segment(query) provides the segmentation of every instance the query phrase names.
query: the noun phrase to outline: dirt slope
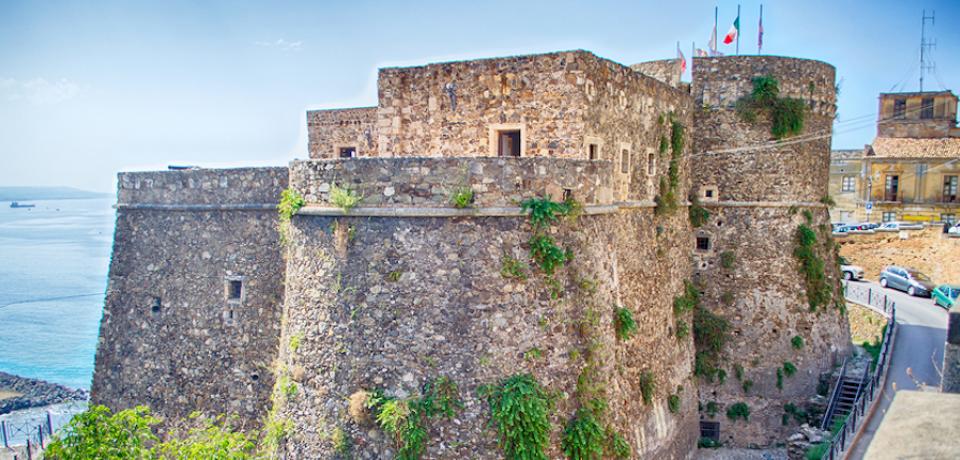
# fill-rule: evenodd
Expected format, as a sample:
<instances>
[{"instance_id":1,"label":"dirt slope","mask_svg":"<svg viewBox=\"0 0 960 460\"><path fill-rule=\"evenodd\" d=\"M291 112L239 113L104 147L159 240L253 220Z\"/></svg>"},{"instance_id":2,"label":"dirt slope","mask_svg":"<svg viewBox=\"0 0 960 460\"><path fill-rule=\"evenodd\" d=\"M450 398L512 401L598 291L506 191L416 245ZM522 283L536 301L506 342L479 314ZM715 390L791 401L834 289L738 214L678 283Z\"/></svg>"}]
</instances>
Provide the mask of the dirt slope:
<instances>
[{"instance_id":1,"label":"dirt slope","mask_svg":"<svg viewBox=\"0 0 960 460\"><path fill-rule=\"evenodd\" d=\"M960 284L960 238L950 238L943 234L941 228L930 228L923 230L907 232L907 239L900 239L899 233L882 233L862 235L857 234L835 239L841 245L840 254L853 264L863 267L867 278L875 280L884 266L893 264L915 268L928 275L938 284L945 283Z\"/></svg>"}]
</instances>

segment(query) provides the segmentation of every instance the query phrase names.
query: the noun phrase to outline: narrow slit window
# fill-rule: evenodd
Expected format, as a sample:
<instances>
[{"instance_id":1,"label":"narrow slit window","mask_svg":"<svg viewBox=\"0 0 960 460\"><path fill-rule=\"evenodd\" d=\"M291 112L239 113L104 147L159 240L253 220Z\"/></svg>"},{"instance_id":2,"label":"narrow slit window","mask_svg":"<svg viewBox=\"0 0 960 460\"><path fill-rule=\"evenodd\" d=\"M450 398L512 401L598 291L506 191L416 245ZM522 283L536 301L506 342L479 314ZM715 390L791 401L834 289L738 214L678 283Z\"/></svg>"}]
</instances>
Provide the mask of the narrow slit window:
<instances>
[{"instance_id":1,"label":"narrow slit window","mask_svg":"<svg viewBox=\"0 0 960 460\"><path fill-rule=\"evenodd\" d=\"M621 173L626 174L629 172L630 156L630 151L624 148L621 152Z\"/></svg>"},{"instance_id":2,"label":"narrow slit window","mask_svg":"<svg viewBox=\"0 0 960 460\"><path fill-rule=\"evenodd\" d=\"M656 175L656 157L653 153L648 154L647 170L647 174L651 176Z\"/></svg>"},{"instance_id":3,"label":"narrow slit window","mask_svg":"<svg viewBox=\"0 0 960 460\"><path fill-rule=\"evenodd\" d=\"M599 158L599 149L597 144L589 144L588 147L588 156L590 160L598 160Z\"/></svg>"},{"instance_id":4,"label":"narrow slit window","mask_svg":"<svg viewBox=\"0 0 960 460\"><path fill-rule=\"evenodd\" d=\"M352 158L356 156L356 147L339 147L339 158Z\"/></svg>"},{"instance_id":5,"label":"narrow slit window","mask_svg":"<svg viewBox=\"0 0 960 460\"><path fill-rule=\"evenodd\" d=\"M498 131L498 155L502 157L521 157L521 134L520 130L505 130L503 131Z\"/></svg>"}]
</instances>

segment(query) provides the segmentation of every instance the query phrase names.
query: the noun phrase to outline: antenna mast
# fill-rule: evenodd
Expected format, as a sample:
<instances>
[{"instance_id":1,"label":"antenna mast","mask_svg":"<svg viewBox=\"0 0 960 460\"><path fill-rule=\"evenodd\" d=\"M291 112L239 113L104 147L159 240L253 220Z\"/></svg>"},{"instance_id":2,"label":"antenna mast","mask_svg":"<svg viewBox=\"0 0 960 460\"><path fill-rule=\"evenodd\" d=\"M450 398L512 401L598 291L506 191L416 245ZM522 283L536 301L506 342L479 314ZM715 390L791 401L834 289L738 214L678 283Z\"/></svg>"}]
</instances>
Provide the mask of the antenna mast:
<instances>
[{"instance_id":1,"label":"antenna mast","mask_svg":"<svg viewBox=\"0 0 960 460\"><path fill-rule=\"evenodd\" d=\"M926 64L926 54L935 48L936 44L935 40L926 41L925 29L927 21L930 21L931 25L935 25L935 11L932 11L931 16L927 16L925 10L923 10L921 33L920 56L920 69L919 86L920 92L923 92L924 72L933 70L935 67L935 63Z\"/></svg>"}]
</instances>

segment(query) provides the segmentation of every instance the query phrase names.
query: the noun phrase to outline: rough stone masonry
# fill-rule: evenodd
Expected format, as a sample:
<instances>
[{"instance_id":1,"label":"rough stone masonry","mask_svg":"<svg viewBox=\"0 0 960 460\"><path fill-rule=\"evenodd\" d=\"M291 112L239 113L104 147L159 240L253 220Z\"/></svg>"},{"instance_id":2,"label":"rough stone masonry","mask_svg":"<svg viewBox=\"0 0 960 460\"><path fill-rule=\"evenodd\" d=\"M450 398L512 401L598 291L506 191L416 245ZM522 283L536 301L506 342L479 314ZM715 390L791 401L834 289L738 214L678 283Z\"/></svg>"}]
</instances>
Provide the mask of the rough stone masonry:
<instances>
[{"instance_id":1,"label":"rough stone masonry","mask_svg":"<svg viewBox=\"0 0 960 460\"><path fill-rule=\"evenodd\" d=\"M427 424L424 458L502 458L485 391L511 376L530 374L554 396L545 455L560 459L565 426L586 406L601 400L604 431L621 436L635 458L690 458L705 422L719 422L720 438L733 445L772 444L782 435L778 407L812 394L820 373L848 350L846 321L836 310L807 310L799 263L790 256L796 226L809 213L814 227L824 222L830 122L834 109L833 67L816 61L774 57L696 58L693 85L681 84L665 65L627 67L581 50L380 70L377 107L307 112L311 160L295 160L288 168L121 173L115 244L92 399L117 409L146 403L174 424L191 412L240 414L247 427L267 427L276 454L290 458L334 458L349 444L357 458L392 458L399 442L374 423L357 396L377 393L401 399L421 396L441 376L455 383L462 408ZM808 132L825 131L817 140L733 156L712 152L770 141L766 118L749 125L734 117L733 102L750 91L751 78L766 75L778 77L782 94L805 100ZM689 298L689 285L703 292L699 307L726 320L730 336L718 360L730 377L718 386L697 375L696 314L678 306L678 298ZM539 231L556 243L565 262L549 274L530 256L534 228L519 203L532 197L579 203L574 213ZM287 187L305 200L280 237L275 205ZM718 404L719 414L740 401L749 404L755 415L747 422L705 414L705 403ZM705 226L694 229L686 212L695 197L712 213ZM800 370L780 389L772 378L788 359ZM756 382L751 394L738 394L734 367ZM635 320L635 333L617 337L624 311ZM836 279L829 248L822 248L829 280ZM725 251L734 252L734 268L717 268ZM453 196L469 190L467 208L454 208ZM345 189L360 201L351 209L342 208ZM802 351L790 346L793 334L805 337ZM658 79L641 73L655 68Z\"/></svg>"}]
</instances>

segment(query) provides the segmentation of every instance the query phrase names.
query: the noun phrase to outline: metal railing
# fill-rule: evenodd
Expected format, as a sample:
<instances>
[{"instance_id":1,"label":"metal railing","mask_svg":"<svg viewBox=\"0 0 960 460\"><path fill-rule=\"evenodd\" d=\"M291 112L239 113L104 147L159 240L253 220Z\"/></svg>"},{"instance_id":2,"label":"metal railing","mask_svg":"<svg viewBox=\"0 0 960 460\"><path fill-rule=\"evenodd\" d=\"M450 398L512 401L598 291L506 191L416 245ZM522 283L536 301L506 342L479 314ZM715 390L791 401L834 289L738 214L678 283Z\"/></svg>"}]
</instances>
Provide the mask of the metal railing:
<instances>
[{"instance_id":1,"label":"metal railing","mask_svg":"<svg viewBox=\"0 0 960 460\"><path fill-rule=\"evenodd\" d=\"M862 286L846 283L845 295L848 300L882 310L888 319L886 330L884 334L879 355L874 371L865 375L866 382L856 399L850 413L835 433L833 433L829 441L829 448L821 458L828 460L838 460L843 458L870 410L880 395L891 352L891 343L896 327L896 303L888 299L886 295L875 291L869 286ZM861 301L866 298L866 302Z\"/></svg>"},{"instance_id":2,"label":"metal railing","mask_svg":"<svg viewBox=\"0 0 960 460\"><path fill-rule=\"evenodd\" d=\"M86 409L87 402L79 402L57 404L50 409L25 417L13 417L16 413L6 414L0 418L0 449L15 450L21 450L26 453L24 459L31 459L45 448L50 441L54 433L69 422L74 415ZM13 458L19 458L15 454Z\"/></svg>"}]
</instances>

